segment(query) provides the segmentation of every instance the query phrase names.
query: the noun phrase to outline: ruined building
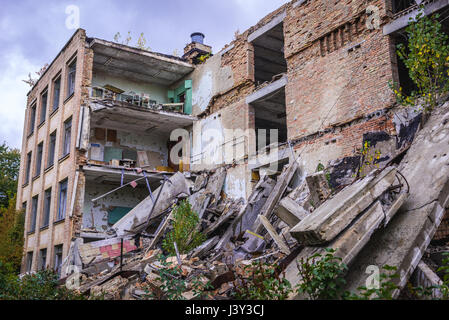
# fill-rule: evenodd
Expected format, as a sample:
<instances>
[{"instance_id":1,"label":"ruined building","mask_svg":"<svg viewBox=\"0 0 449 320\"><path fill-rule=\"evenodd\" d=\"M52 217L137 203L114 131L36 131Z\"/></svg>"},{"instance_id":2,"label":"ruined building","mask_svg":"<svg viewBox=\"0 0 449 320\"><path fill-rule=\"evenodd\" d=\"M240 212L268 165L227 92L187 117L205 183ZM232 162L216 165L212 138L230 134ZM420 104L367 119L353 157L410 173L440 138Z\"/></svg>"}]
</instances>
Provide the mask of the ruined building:
<instances>
[{"instance_id":1,"label":"ruined building","mask_svg":"<svg viewBox=\"0 0 449 320\"><path fill-rule=\"evenodd\" d=\"M182 58L143 50L87 36L84 30L77 30L29 93L23 135L17 206L26 210L25 251L22 272L48 267L59 269L74 238L82 238L85 243L106 238L110 228L158 187L163 179L179 171L192 173L227 167L223 191L231 199L247 198L263 175L276 176L297 157L307 173L314 173L319 165L332 168L329 174L330 185L335 188L344 183L357 172L360 159L359 151L366 141L379 144L394 142L389 153L383 154L383 161L388 161L408 144L420 120L395 114L395 99L387 83L398 82L406 89L410 82L405 68L398 60L395 49L397 44L404 41L404 28L417 9L416 1L376 0L294 0L271 13L254 26L239 35L219 52L212 55L212 48L204 43L204 35L194 32ZM437 12L448 14L449 0L424 1L426 14ZM407 125L398 125L394 117L400 117ZM129 183L128 187L108 193Z\"/></svg>"}]
</instances>

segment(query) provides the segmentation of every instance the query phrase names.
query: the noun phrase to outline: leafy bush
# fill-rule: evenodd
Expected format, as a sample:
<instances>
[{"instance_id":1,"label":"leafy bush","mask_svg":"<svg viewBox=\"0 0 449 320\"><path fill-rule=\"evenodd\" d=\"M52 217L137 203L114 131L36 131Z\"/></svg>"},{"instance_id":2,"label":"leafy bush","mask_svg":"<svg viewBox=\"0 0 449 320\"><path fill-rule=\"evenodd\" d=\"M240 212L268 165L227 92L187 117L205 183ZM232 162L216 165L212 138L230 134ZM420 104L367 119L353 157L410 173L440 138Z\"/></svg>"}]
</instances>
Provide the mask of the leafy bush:
<instances>
[{"instance_id":1,"label":"leafy bush","mask_svg":"<svg viewBox=\"0 0 449 320\"><path fill-rule=\"evenodd\" d=\"M232 295L239 300L286 300L292 291L291 284L285 277L285 275L281 274L276 267L262 262L253 262L252 264L244 267L243 269L243 273L236 273L236 279L234 282L235 288Z\"/></svg>"},{"instance_id":2,"label":"leafy bush","mask_svg":"<svg viewBox=\"0 0 449 320\"><path fill-rule=\"evenodd\" d=\"M198 214L192 211L190 203L184 199L173 211L173 216L172 229L164 239L162 247L171 255L175 255L176 253L174 246L174 242L176 242L179 252L182 254L186 253L202 244L207 239L204 235L198 231L198 228L200 221Z\"/></svg>"},{"instance_id":3,"label":"leafy bush","mask_svg":"<svg viewBox=\"0 0 449 320\"><path fill-rule=\"evenodd\" d=\"M406 30L408 37L408 42L407 46L399 44L397 53L408 69L410 77L418 89L414 91L408 97L402 92L402 88L397 88L397 85L390 85L394 91L399 103L405 105L416 105L418 98L423 102L427 109L432 109L438 104L438 98L449 90L449 80L447 66L449 59L449 50L448 37L442 30L441 23L438 21L439 15L437 14L432 17L424 16L421 12L414 21L412 18Z\"/></svg>"},{"instance_id":4,"label":"leafy bush","mask_svg":"<svg viewBox=\"0 0 449 320\"><path fill-rule=\"evenodd\" d=\"M326 249L324 254L320 254L318 253L306 259L302 258L298 267L300 276L302 280L298 286L297 290L299 294L307 294L311 300L333 300L340 299L343 295L343 287L346 283L344 276L348 268L345 264L341 263L341 258L334 256L335 250L331 249Z\"/></svg>"},{"instance_id":5,"label":"leafy bush","mask_svg":"<svg viewBox=\"0 0 449 320\"><path fill-rule=\"evenodd\" d=\"M26 275L20 278L14 274L11 265L0 263L0 300L84 300L86 298L77 292L68 289L64 286L58 285L59 275L52 270L46 270L38 272L34 274Z\"/></svg>"}]
</instances>

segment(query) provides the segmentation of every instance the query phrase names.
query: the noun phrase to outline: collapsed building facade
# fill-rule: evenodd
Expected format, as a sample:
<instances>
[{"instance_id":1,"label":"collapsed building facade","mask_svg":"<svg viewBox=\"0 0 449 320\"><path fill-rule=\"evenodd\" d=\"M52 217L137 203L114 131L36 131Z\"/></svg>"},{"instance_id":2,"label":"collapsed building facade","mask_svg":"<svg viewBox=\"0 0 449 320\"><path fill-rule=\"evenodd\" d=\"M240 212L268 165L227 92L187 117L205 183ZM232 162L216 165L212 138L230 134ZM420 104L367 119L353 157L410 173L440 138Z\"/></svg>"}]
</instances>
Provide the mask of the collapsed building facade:
<instances>
[{"instance_id":1,"label":"collapsed building facade","mask_svg":"<svg viewBox=\"0 0 449 320\"><path fill-rule=\"evenodd\" d=\"M414 1L372 0L335 1L297 0L284 5L241 34L216 54L204 42L203 34L195 33L182 58L147 51L87 36L82 28L75 33L28 94L16 208L26 210L25 245L22 273L49 267L60 270L75 245L106 241L112 237L129 235L149 226L149 211L155 212L156 227L164 225L164 208L155 209L158 196L167 201L182 194L192 196L193 191L207 190L191 201L197 212L203 213L210 204L225 198L233 203L254 199L255 192L261 192L270 205L261 205L249 221L241 222L239 227L259 234L265 225L271 236L276 237L268 221L255 222L258 213L269 218L278 205L277 216L284 217L290 235L304 245L317 245L294 226L304 218L287 214L290 200L282 199L286 191L292 191L319 167L328 168L326 178L331 189L337 190L354 182L355 177L378 167L361 168L361 150L367 142L381 152L375 164L387 166L404 155L414 140L416 131L422 128L422 115L398 107L388 82L400 83L406 89L410 81L396 54L396 44L403 42L404 29L418 8ZM437 12L447 15L448 1L424 1L426 14ZM426 237L432 238L443 216L439 214ZM422 256L421 251L406 271L408 279ZM292 254L288 241L275 241L288 254ZM358 279L350 282L360 284L365 265L360 261ZM212 244L222 247L232 234L226 232L224 238ZM311 205L314 210L327 195L322 195ZM205 172L212 172L208 182L200 183ZM335 230L332 241L348 224ZM219 225L206 226L211 235ZM164 182L172 186L162 193ZM192 185L185 185L184 178L192 180ZM278 186L275 179L288 181ZM128 251L135 249L133 245L127 244ZM410 250L404 248L404 260ZM160 227L153 234L159 236Z\"/></svg>"}]
</instances>

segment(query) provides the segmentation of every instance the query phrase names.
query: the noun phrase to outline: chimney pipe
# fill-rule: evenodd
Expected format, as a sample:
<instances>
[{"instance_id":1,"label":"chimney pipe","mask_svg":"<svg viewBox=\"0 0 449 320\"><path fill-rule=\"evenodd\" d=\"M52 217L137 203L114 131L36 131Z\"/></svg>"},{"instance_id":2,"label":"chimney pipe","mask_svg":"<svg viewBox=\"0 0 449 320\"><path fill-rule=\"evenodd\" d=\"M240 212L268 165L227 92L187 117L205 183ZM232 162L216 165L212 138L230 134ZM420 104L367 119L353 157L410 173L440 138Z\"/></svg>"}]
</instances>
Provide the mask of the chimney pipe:
<instances>
[{"instance_id":1,"label":"chimney pipe","mask_svg":"<svg viewBox=\"0 0 449 320\"><path fill-rule=\"evenodd\" d=\"M192 33L191 36L192 43L197 43L204 44L204 40L205 36L203 33L199 32L194 32L196 33Z\"/></svg>"}]
</instances>

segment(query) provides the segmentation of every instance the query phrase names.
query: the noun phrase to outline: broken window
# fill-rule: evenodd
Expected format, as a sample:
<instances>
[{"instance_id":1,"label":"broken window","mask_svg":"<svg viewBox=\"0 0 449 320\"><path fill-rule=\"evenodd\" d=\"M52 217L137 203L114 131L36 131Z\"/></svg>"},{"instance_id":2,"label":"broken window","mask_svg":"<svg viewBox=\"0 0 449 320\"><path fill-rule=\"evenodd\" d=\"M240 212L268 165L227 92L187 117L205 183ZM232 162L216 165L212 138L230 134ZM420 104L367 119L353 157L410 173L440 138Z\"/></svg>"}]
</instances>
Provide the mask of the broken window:
<instances>
[{"instance_id":1,"label":"broken window","mask_svg":"<svg viewBox=\"0 0 449 320\"><path fill-rule=\"evenodd\" d=\"M59 108L59 104L61 87L61 77L59 76L53 83L53 98L52 111L54 111Z\"/></svg>"},{"instance_id":2,"label":"broken window","mask_svg":"<svg viewBox=\"0 0 449 320\"><path fill-rule=\"evenodd\" d=\"M48 168L54 165L54 158L56 146L56 131L50 135L49 144L48 157L47 166Z\"/></svg>"},{"instance_id":3,"label":"broken window","mask_svg":"<svg viewBox=\"0 0 449 320\"><path fill-rule=\"evenodd\" d=\"M41 125L44 121L45 123L46 115L47 105L48 97L48 93L46 90L41 96L41 102L40 119L40 123Z\"/></svg>"},{"instance_id":4,"label":"broken window","mask_svg":"<svg viewBox=\"0 0 449 320\"><path fill-rule=\"evenodd\" d=\"M68 181L67 179L59 183L59 194L58 213L57 220L59 221L64 219L65 218L67 203L67 187Z\"/></svg>"},{"instance_id":5,"label":"broken window","mask_svg":"<svg viewBox=\"0 0 449 320\"><path fill-rule=\"evenodd\" d=\"M46 268L47 253L47 249L41 249L39 255L39 270L45 270Z\"/></svg>"},{"instance_id":6,"label":"broken window","mask_svg":"<svg viewBox=\"0 0 449 320\"><path fill-rule=\"evenodd\" d=\"M271 82L274 76L288 72L287 71L287 65L284 53L284 44L283 23L281 23L257 38L252 42L254 47L255 80L258 85L266 81Z\"/></svg>"},{"instance_id":7,"label":"broken window","mask_svg":"<svg viewBox=\"0 0 449 320\"><path fill-rule=\"evenodd\" d=\"M68 69L67 88L67 97L70 97L73 93L74 95L75 88L76 68L76 59L75 59L69 64Z\"/></svg>"},{"instance_id":8,"label":"broken window","mask_svg":"<svg viewBox=\"0 0 449 320\"><path fill-rule=\"evenodd\" d=\"M54 269L59 276L61 275L61 271L63 252L63 246L62 244L54 247Z\"/></svg>"},{"instance_id":9,"label":"broken window","mask_svg":"<svg viewBox=\"0 0 449 320\"><path fill-rule=\"evenodd\" d=\"M43 148L43 142L41 142L37 147L36 165L35 168L35 175L36 177L40 175L41 171L42 162Z\"/></svg>"},{"instance_id":10,"label":"broken window","mask_svg":"<svg viewBox=\"0 0 449 320\"><path fill-rule=\"evenodd\" d=\"M51 200L51 188L45 191L44 200L44 208L42 222L42 228L48 227L49 223L50 214Z\"/></svg>"},{"instance_id":11,"label":"broken window","mask_svg":"<svg viewBox=\"0 0 449 320\"><path fill-rule=\"evenodd\" d=\"M32 152L30 152L27 154L26 167L25 179L24 183L26 184L29 183L30 174L31 168Z\"/></svg>"},{"instance_id":12,"label":"broken window","mask_svg":"<svg viewBox=\"0 0 449 320\"><path fill-rule=\"evenodd\" d=\"M36 196L32 198L32 207L31 216L30 227L29 232L34 232L36 227L37 208L38 206L38 196Z\"/></svg>"},{"instance_id":13,"label":"broken window","mask_svg":"<svg viewBox=\"0 0 449 320\"><path fill-rule=\"evenodd\" d=\"M30 110L30 120L29 135L31 135L34 131L35 124L36 110L36 103L34 103Z\"/></svg>"},{"instance_id":14,"label":"broken window","mask_svg":"<svg viewBox=\"0 0 449 320\"><path fill-rule=\"evenodd\" d=\"M70 152L71 136L72 122L72 118L69 118L68 120L64 122L64 136L63 153L63 157L69 154Z\"/></svg>"},{"instance_id":15,"label":"broken window","mask_svg":"<svg viewBox=\"0 0 449 320\"><path fill-rule=\"evenodd\" d=\"M33 252L31 251L29 252L27 252L26 259L26 272L31 272L32 268L32 266Z\"/></svg>"}]
</instances>

